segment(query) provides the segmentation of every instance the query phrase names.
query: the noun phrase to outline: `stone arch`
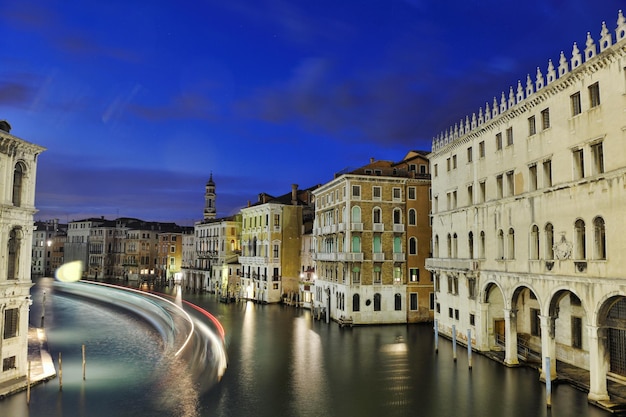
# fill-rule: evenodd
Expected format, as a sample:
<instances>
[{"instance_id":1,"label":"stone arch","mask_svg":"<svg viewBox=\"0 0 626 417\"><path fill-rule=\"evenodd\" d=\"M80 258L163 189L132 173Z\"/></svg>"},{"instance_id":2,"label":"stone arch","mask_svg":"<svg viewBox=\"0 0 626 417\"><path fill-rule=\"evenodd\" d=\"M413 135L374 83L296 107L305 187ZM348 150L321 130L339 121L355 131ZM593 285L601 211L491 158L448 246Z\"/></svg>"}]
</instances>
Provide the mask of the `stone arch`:
<instances>
[{"instance_id":1,"label":"stone arch","mask_svg":"<svg viewBox=\"0 0 626 417\"><path fill-rule=\"evenodd\" d=\"M480 300L487 305L487 315L486 320L487 326L483 335L489 349L499 349L503 347L505 342L505 309L507 304L504 291L497 282L487 280L481 291Z\"/></svg>"},{"instance_id":2,"label":"stone arch","mask_svg":"<svg viewBox=\"0 0 626 417\"><path fill-rule=\"evenodd\" d=\"M626 377L626 350L623 348L626 343L626 295L614 293L605 298L599 305L597 316L597 323L599 330L598 338L603 341L603 347L605 352L606 368L608 374L622 378Z\"/></svg>"}]
</instances>

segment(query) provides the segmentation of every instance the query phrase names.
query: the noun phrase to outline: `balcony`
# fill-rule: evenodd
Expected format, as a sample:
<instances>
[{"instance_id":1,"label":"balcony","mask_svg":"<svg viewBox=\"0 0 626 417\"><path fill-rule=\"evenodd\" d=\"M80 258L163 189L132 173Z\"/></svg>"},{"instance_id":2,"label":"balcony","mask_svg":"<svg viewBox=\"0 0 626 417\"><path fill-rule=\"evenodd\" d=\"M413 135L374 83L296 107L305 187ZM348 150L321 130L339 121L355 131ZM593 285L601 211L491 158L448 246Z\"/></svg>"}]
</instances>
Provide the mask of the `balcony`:
<instances>
[{"instance_id":1,"label":"balcony","mask_svg":"<svg viewBox=\"0 0 626 417\"><path fill-rule=\"evenodd\" d=\"M344 253L338 253L337 256L337 260L342 261L346 261L351 262L349 261L362 262L363 260L363 253L357 253L348 252Z\"/></svg>"},{"instance_id":2,"label":"balcony","mask_svg":"<svg viewBox=\"0 0 626 417\"><path fill-rule=\"evenodd\" d=\"M363 231L363 223L351 223L351 230L354 231Z\"/></svg>"},{"instance_id":3,"label":"balcony","mask_svg":"<svg viewBox=\"0 0 626 417\"><path fill-rule=\"evenodd\" d=\"M384 232L384 223L374 223L373 226L373 231L376 232Z\"/></svg>"},{"instance_id":4,"label":"balcony","mask_svg":"<svg viewBox=\"0 0 626 417\"><path fill-rule=\"evenodd\" d=\"M377 262L381 262L385 260L385 254L383 253L373 253L373 261Z\"/></svg>"},{"instance_id":5,"label":"balcony","mask_svg":"<svg viewBox=\"0 0 626 417\"><path fill-rule=\"evenodd\" d=\"M319 261L336 261L337 259L337 253L321 253L317 252L319 253L315 253L315 259Z\"/></svg>"},{"instance_id":6,"label":"balcony","mask_svg":"<svg viewBox=\"0 0 626 417\"><path fill-rule=\"evenodd\" d=\"M339 223L337 226L338 233L339 232L344 232L345 230L345 223Z\"/></svg>"},{"instance_id":7,"label":"balcony","mask_svg":"<svg viewBox=\"0 0 626 417\"><path fill-rule=\"evenodd\" d=\"M473 259L463 259L441 258L428 258L426 261L426 269L450 270L471 271L476 271L480 270L480 261Z\"/></svg>"},{"instance_id":8,"label":"balcony","mask_svg":"<svg viewBox=\"0 0 626 417\"><path fill-rule=\"evenodd\" d=\"M393 261L396 262L405 262L406 259L405 254L405 253L393 253Z\"/></svg>"},{"instance_id":9,"label":"balcony","mask_svg":"<svg viewBox=\"0 0 626 417\"><path fill-rule=\"evenodd\" d=\"M405 230L404 225L405 224L393 224L393 232L396 233L404 233Z\"/></svg>"}]
</instances>

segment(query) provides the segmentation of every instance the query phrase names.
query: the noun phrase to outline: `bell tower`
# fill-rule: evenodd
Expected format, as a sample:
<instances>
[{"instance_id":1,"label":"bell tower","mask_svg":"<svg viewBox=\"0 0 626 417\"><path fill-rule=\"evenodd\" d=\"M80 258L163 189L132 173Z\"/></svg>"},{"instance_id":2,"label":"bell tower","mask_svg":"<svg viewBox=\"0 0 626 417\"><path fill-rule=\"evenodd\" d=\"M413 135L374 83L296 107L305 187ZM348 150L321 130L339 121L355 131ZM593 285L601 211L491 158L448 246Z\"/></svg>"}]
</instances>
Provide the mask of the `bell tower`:
<instances>
[{"instance_id":1,"label":"bell tower","mask_svg":"<svg viewBox=\"0 0 626 417\"><path fill-rule=\"evenodd\" d=\"M212 172L210 178L206 184L205 189L205 200L204 215L204 219L207 220L215 219L216 215L216 211L215 202L216 198L215 189L215 184L212 177Z\"/></svg>"}]
</instances>

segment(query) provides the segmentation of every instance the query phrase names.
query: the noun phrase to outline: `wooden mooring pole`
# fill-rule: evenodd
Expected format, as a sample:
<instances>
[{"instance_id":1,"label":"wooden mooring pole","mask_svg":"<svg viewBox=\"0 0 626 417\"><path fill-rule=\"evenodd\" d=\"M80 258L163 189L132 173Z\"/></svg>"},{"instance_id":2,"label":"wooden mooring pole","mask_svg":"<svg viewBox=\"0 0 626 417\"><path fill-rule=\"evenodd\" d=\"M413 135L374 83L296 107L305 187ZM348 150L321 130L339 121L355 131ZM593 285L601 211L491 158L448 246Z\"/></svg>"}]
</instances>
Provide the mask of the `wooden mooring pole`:
<instances>
[{"instance_id":1,"label":"wooden mooring pole","mask_svg":"<svg viewBox=\"0 0 626 417\"><path fill-rule=\"evenodd\" d=\"M85 344L83 344L82 347L82 372L83 380L87 379L86 378L86 359L85 348Z\"/></svg>"}]
</instances>

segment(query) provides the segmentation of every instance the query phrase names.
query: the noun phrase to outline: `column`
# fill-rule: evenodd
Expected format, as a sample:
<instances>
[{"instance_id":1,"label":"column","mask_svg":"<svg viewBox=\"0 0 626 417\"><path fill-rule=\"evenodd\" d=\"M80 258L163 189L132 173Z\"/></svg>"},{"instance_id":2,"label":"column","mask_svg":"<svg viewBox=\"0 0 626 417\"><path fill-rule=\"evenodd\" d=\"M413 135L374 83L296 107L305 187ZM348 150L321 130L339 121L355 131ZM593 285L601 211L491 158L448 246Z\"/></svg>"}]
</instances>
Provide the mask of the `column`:
<instances>
[{"instance_id":1,"label":"column","mask_svg":"<svg viewBox=\"0 0 626 417\"><path fill-rule=\"evenodd\" d=\"M588 325L589 345L590 390L588 396L590 400L600 401L609 399L607 388L607 379L606 377L609 365L609 354L607 350L605 330L601 329L600 327Z\"/></svg>"},{"instance_id":2,"label":"column","mask_svg":"<svg viewBox=\"0 0 626 417\"><path fill-rule=\"evenodd\" d=\"M505 358L504 360L506 365L511 366L519 364L518 358L517 333L517 309L504 309L505 327Z\"/></svg>"},{"instance_id":3,"label":"column","mask_svg":"<svg viewBox=\"0 0 626 417\"><path fill-rule=\"evenodd\" d=\"M476 348L480 351L489 351L491 346L490 345L489 331L490 327L489 307L489 303L481 302L479 304L479 310L478 317L475 317L476 329Z\"/></svg>"},{"instance_id":4,"label":"column","mask_svg":"<svg viewBox=\"0 0 626 417\"><path fill-rule=\"evenodd\" d=\"M542 366L540 376L540 380L546 380L545 369L544 371L545 359L546 357L550 357L551 364L550 369L550 373L549 377L551 381L557 379L557 371L556 346L554 330L555 318L551 316L540 315L541 326Z\"/></svg>"}]
</instances>

